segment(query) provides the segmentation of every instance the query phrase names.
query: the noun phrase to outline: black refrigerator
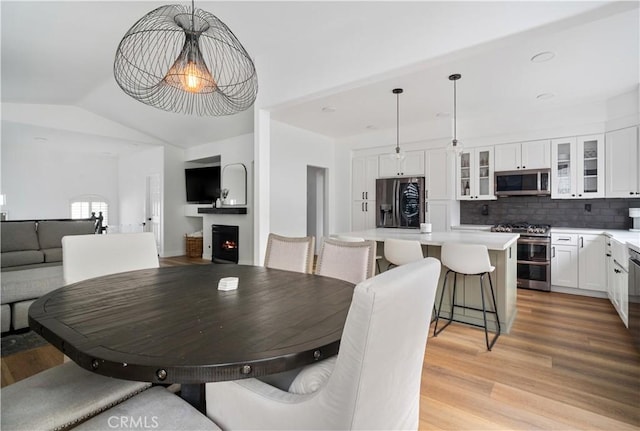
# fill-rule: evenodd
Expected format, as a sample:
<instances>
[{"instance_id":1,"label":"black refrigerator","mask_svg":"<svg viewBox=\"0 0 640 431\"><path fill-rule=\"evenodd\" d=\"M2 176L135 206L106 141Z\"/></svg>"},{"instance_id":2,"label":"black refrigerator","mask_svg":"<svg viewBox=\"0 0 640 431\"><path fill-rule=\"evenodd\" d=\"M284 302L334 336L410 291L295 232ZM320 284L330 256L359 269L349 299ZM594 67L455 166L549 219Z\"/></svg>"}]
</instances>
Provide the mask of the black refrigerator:
<instances>
[{"instance_id":1,"label":"black refrigerator","mask_svg":"<svg viewBox=\"0 0 640 431\"><path fill-rule=\"evenodd\" d=\"M419 228L421 223L425 223L425 198L426 194L424 177L407 177L403 178L398 178L376 179L376 226L380 228L384 227L393 228Z\"/></svg>"}]
</instances>

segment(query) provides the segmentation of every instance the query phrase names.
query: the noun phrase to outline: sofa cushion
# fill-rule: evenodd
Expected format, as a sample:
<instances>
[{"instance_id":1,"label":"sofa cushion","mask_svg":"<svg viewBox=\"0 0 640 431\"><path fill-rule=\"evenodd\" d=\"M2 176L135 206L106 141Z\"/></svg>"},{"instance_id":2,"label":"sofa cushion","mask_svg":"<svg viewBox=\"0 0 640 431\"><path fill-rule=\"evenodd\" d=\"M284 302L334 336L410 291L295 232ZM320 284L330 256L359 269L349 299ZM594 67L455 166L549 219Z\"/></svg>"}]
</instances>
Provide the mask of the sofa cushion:
<instances>
[{"instance_id":1,"label":"sofa cushion","mask_svg":"<svg viewBox=\"0 0 640 431\"><path fill-rule=\"evenodd\" d=\"M14 303L20 301L28 300L38 298L58 288L64 286L62 264L56 266L44 267L7 272L3 272L0 280L1 284L0 299L2 304Z\"/></svg>"},{"instance_id":2,"label":"sofa cushion","mask_svg":"<svg viewBox=\"0 0 640 431\"><path fill-rule=\"evenodd\" d=\"M29 327L28 317L28 313L29 307L37 300L32 298L32 300L20 302L13 304L12 308L11 319L12 326L14 330L17 330Z\"/></svg>"},{"instance_id":3,"label":"sofa cushion","mask_svg":"<svg viewBox=\"0 0 640 431\"><path fill-rule=\"evenodd\" d=\"M16 251L2 252L1 259L1 268L7 267L25 265L43 263L44 261L44 253L39 250L25 250L21 251ZM4 242L4 235L3 240Z\"/></svg>"},{"instance_id":4,"label":"sofa cushion","mask_svg":"<svg viewBox=\"0 0 640 431\"><path fill-rule=\"evenodd\" d=\"M42 250L44 254L45 258L45 262L61 262L62 260L62 247L58 247L60 248L54 248L46 249Z\"/></svg>"},{"instance_id":5,"label":"sofa cushion","mask_svg":"<svg viewBox=\"0 0 640 431\"><path fill-rule=\"evenodd\" d=\"M93 221L83 220L74 220L60 221L49 220L38 222L38 225L37 229L40 248L45 249L62 248L61 241L63 236L70 235L78 235L91 234L95 233L95 226Z\"/></svg>"},{"instance_id":6,"label":"sofa cushion","mask_svg":"<svg viewBox=\"0 0 640 431\"><path fill-rule=\"evenodd\" d=\"M36 232L36 224L32 221L26 221L22 222L1 222L1 253L16 251L35 250L40 249Z\"/></svg>"},{"instance_id":7,"label":"sofa cushion","mask_svg":"<svg viewBox=\"0 0 640 431\"><path fill-rule=\"evenodd\" d=\"M7 304L3 304L0 309L1 329L2 332L6 332L10 330L11 314L11 310L9 305Z\"/></svg>"}]
</instances>

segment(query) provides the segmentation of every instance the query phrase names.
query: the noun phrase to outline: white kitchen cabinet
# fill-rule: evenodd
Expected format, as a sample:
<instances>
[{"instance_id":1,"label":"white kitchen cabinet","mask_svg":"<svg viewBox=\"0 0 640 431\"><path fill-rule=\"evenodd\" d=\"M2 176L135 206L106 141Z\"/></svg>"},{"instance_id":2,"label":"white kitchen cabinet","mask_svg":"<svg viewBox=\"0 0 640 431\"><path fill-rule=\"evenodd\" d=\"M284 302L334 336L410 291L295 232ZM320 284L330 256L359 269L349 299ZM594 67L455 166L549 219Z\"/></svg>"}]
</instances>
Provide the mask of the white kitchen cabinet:
<instances>
[{"instance_id":1,"label":"white kitchen cabinet","mask_svg":"<svg viewBox=\"0 0 640 431\"><path fill-rule=\"evenodd\" d=\"M629 305L628 300L628 280L629 274L618 262L614 261L613 273L614 281L614 289L617 299L618 308L617 309L619 316L627 328L628 326L628 309Z\"/></svg>"},{"instance_id":2,"label":"white kitchen cabinet","mask_svg":"<svg viewBox=\"0 0 640 431\"><path fill-rule=\"evenodd\" d=\"M420 150L420 151L406 151L404 159L397 159L387 154L381 155L379 157L379 175L382 179L384 177L407 176L425 176L425 152Z\"/></svg>"},{"instance_id":3,"label":"white kitchen cabinet","mask_svg":"<svg viewBox=\"0 0 640 431\"><path fill-rule=\"evenodd\" d=\"M606 259L608 259L607 274L607 290L609 298L624 324L628 327L628 279L629 275L628 270L628 251L625 243L620 242L612 238L607 238L607 242L611 244L607 251Z\"/></svg>"},{"instance_id":4,"label":"white kitchen cabinet","mask_svg":"<svg viewBox=\"0 0 640 431\"><path fill-rule=\"evenodd\" d=\"M617 311L619 307L618 298L615 292L614 262L611 249L612 247L612 239L606 236L605 243L606 251L605 255L606 263L606 271L607 295Z\"/></svg>"},{"instance_id":5,"label":"white kitchen cabinet","mask_svg":"<svg viewBox=\"0 0 640 431\"><path fill-rule=\"evenodd\" d=\"M552 244L551 257L551 285L556 286L574 288L578 288L578 252L577 245L578 239L576 234L558 234L552 233L551 240Z\"/></svg>"},{"instance_id":6,"label":"white kitchen cabinet","mask_svg":"<svg viewBox=\"0 0 640 431\"><path fill-rule=\"evenodd\" d=\"M352 160L352 205L351 218L352 230L359 230L375 228L375 220L376 180L378 177L378 156L372 156L354 157Z\"/></svg>"},{"instance_id":7,"label":"white kitchen cabinet","mask_svg":"<svg viewBox=\"0 0 640 431\"><path fill-rule=\"evenodd\" d=\"M453 154L445 149L437 149L435 150L430 150L426 152L426 171L425 176L427 199L444 200L450 199L451 200L455 199L455 163Z\"/></svg>"},{"instance_id":8,"label":"white kitchen cabinet","mask_svg":"<svg viewBox=\"0 0 640 431\"><path fill-rule=\"evenodd\" d=\"M586 234L580 234L578 238L578 288L595 291L606 292L606 273L602 270L606 266L605 253L606 248L605 239L602 235Z\"/></svg>"},{"instance_id":9,"label":"white kitchen cabinet","mask_svg":"<svg viewBox=\"0 0 640 431\"><path fill-rule=\"evenodd\" d=\"M593 292L607 292L607 273L602 269L606 267L606 246L604 236L598 234L558 233L552 232L551 241L551 285Z\"/></svg>"},{"instance_id":10,"label":"white kitchen cabinet","mask_svg":"<svg viewBox=\"0 0 640 431\"><path fill-rule=\"evenodd\" d=\"M551 166L550 140L541 140L539 141L533 141L518 143L504 144L496 145L494 151L495 171L511 171L527 169L549 169Z\"/></svg>"},{"instance_id":11,"label":"white kitchen cabinet","mask_svg":"<svg viewBox=\"0 0 640 431\"><path fill-rule=\"evenodd\" d=\"M357 231L376 228L375 207L375 198L374 200L362 201L352 201L352 210L351 231Z\"/></svg>"},{"instance_id":12,"label":"white kitchen cabinet","mask_svg":"<svg viewBox=\"0 0 640 431\"><path fill-rule=\"evenodd\" d=\"M378 156L366 156L364 157L357 157L352 159L352 200L375 200L376 187L375 182L378 177Z\"/></svg>"},{"instance_id":13,"label":"white kitchen cabinet","mask_svg":"<svg viewBox=\"0 0 640 431\"><path fill-rule=\"evenodd\" d=\"M456 193L457 200L483 200L496 199L494 185L493 147L484 147L482 148L475 148L463 151L458 155L456 163L457 174Z\"/></svg>"},{"instance_id":14,"label":"white kitchen cabinet","mask_svg":"<svg viewBox=\"0 0 640 431\"><path fill-rule=\"evenodd\" d=\"M459 225L460 215L460 206L458 201L452 200L429 200L427 203L427 209L426 220L432 224L432 232L447 232L452 230L451 225Z\"/></svg>"},{"instance_id":15,"label":"white kitchen cabinet","mask_svg":"<svg viewBox=\"0 0 640 431\"><path fill-rule=\"evenodd\" d=\"M606 167L606 179L605 184L606 190L605 195L609 198L623 198L636 197L640 196L640 144L638 138L638 127L632 127L609 132L605 135Z\"/></svg>"},{"instance_id":16,"label":"white kitchen cabinet","mask_svg":"<svg viewBox=\"0 0 640 431\"><path fill-rule=\"evenodd\" d=\"M604 196L604 184L605 180L604 169L604 135L583 136L557 139L552 140L552 198L573 199L599 198Z\"/></svg>"}]
</instances>

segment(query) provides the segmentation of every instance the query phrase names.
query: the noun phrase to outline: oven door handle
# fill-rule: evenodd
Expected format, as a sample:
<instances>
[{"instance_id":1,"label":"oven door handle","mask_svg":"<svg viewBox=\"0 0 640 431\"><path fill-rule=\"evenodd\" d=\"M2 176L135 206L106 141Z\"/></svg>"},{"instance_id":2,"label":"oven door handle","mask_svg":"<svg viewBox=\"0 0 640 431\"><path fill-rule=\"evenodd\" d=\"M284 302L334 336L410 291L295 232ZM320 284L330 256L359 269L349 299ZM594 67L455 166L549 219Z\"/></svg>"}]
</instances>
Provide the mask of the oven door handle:
<instances>
[{"instance_id":1,"label":"oven door handle","mask_svg":"<svg viewBox=\"0 0 640 431\"><path fill-rule=\"evenodd\" d=\"M542 245L551 243L549 238L525 238L521 237L518 239L518 243L525 244L542 244Z\"/></svg>"},{"instance_id":2,"label":"oven door handle","mask_svg":"<svg viewBox=\"0 0 640 431\"><path fill-rule=\"evenodd\" d=\"M552 249L552 258L555 258L555 246L553 246Z\"/></svg>"}]
</instances>

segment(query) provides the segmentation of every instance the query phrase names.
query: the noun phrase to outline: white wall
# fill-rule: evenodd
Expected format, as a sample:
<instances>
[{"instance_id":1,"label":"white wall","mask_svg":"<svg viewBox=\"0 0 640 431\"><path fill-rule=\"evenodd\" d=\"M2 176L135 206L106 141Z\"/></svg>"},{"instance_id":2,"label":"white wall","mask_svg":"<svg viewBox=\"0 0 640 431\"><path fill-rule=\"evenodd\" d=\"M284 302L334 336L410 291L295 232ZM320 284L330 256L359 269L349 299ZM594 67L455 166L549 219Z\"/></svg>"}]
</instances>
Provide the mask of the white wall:
<instances>
[{"instance_id":1,"label":"white wall","mask_svg":"<svg viewBox=\"0 0 640 431\"><path fill-rule=\"evenodd\" d=\"M186 254L186 247L184 235L192 231L191 226L184 212L184 205L186 198L185 178L184 171L185 167L184 160L184 150L171 146L165 146L164 151L163 214L163 228L164 248L162 256L178 256Z\"/></svg>"},{"instance_id":2,"label":"white wall","mask_svg":"<svg viewBox=\"0 0 640 431\"><path fill-rule=\"evenodd\" d=\"M334 143L332 139L301 129L277 122L273 120L271 124L270 205L270 231L276 233L287 236L306 236L307 230L307 165L328 169L329 182L328 199L329 207L329 230L333 229L333 215L335 211L349 211L349 208L334 208L332 204L335 194Z\"/></svg>"},{"instance_id":3,"label":"white wall","mask_svg":"<svg viewBox=\"0 0 640 431\"><path fill-rule=\"evenodd\" d=\"M109 205L109 224L118 224L118 194L117 179L118 171L116 158L108 155L80 153L60 150L51 142L42 142L24 138L18 133L6 133L3 127L1 150L1 175L2 193L6 195L7 203L2 210L8 212L9 219L39 219L70 218L70 202L73 198L83 195L99 195L104 197Z\"/></svg>"},{"instance_id":4,"label":"white wall","mask_svg":"<svg viewBox=\"0 0 640 431\"><path fill-rule=\"evenodd\" d=\"M253 209L254 193L253 161L254 139L253 133L236 137L206 144L186 149L184 153L184 162L208 158L219 155L222 168L226 165L236 163L243 163L247 169L247 215L207 214L203 216L189 217L187 221L192 230L203 230L203 259L211 259L211 224L235 225L239 227L240 234L239 243L239 264L254 264L254 213ZM183 191L181 203L184 215L186 203L186 196ZM189 208L191 214L196 214L195 208ZM188 207L198 207L198 205L191 205Z\"/></svg>"},{"instance_id":5,"label":"white wall","mask_svg":"<svg viewBox=\"0 0 640 431\"><path fill-rule=\"evenodd\" d=\"M606 131L610 131L633 126L640 124L640 83L634 90L610 99L607 103L607 118Z\"/></svg>"},{"instance_id":6,"label":"white wall","mask_svg":"<svg viewBox=\"0 0 640 431\"><path fill-rule=\"evenodd\" d=\"M119 191L120 203L120 222L119 231L124 232L139 232L143 229L142 224L145 220L146 188L146 177L153 174L160 174L161 184L164 176L164 151L163 147L157 147L119 157L117 183ZM163 246L159 251L161 256L163 255ZM165 219L161 215L161 220Z\"/></svg>"}]
</instances>

